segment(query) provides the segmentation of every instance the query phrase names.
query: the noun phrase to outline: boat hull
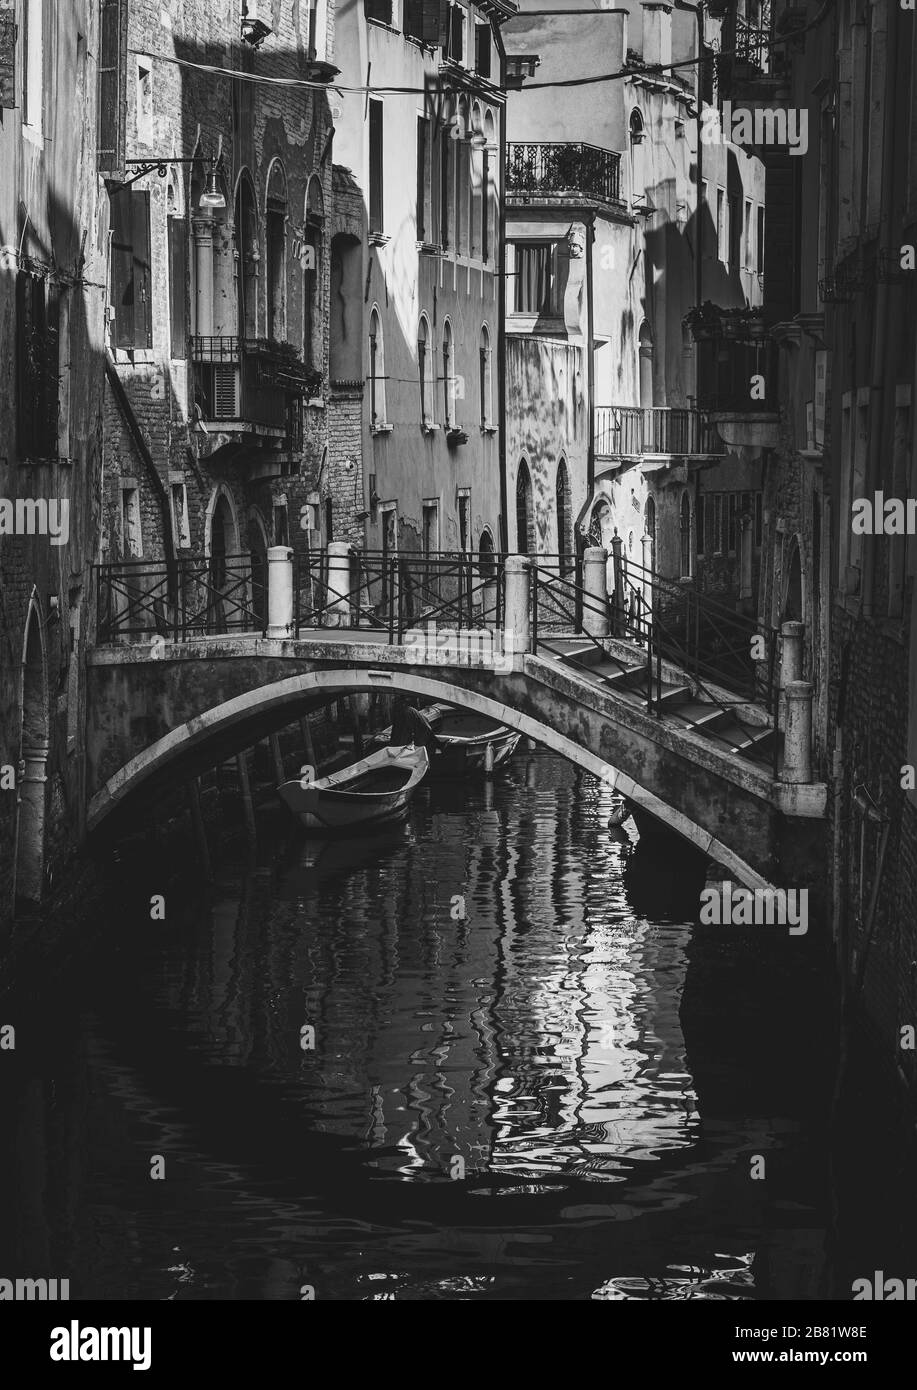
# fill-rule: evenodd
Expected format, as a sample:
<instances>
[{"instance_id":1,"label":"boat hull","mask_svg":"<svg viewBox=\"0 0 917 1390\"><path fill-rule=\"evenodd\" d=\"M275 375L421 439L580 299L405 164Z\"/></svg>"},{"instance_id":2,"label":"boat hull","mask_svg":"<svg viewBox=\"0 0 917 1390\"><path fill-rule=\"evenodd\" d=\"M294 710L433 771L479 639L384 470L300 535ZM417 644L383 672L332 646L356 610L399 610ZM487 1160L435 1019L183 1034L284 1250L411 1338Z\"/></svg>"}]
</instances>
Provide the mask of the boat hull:
<instances>
[{"instance_id":1,"label":"boat hull","mask_svg":"<svg viewBox=\"0 0 917 1390\"><path fill-rule=\"evenodd\" d=\"M393 823L406 817L413 796L430 767L426 748L390 747L381 750L327 777L304 785L297 778L282 784L277 789L280 799L306 830L321 833L339 833ZM382 789L374 791L373 786L381 783Z\"/></svg>"}]
</instances>

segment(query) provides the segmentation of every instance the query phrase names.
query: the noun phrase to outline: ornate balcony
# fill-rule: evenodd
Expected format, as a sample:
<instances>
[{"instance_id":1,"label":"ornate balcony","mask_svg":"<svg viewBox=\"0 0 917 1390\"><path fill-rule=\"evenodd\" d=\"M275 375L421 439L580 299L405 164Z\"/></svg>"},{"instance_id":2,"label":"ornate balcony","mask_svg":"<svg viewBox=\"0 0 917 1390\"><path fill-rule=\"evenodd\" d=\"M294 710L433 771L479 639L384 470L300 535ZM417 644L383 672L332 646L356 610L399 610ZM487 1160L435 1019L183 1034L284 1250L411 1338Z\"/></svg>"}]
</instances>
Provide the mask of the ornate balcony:
<instances>
[{"instance_id":1,"label":"ornate balcony","mask_svg":"<svg viewBox=\"0 0 917 1390\"><path fill-rule=\"evenodd\" d=\"M620 157L618 153L583 143L511 143L507 146L506 195L525 201L541 198L582 198L621 204L620 175Z\"/></svg>"}]
</instances>

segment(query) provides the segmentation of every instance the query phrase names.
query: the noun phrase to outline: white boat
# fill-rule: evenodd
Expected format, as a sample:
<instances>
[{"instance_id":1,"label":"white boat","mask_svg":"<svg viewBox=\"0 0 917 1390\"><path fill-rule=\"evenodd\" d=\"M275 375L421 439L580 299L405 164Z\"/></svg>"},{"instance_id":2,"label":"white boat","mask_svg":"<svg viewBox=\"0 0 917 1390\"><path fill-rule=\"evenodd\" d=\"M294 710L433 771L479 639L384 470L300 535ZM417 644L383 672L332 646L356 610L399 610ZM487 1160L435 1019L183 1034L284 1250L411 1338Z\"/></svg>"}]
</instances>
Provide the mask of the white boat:
<instances>
[{"instance_id":1,"label":"white boat","mask_svg":"<svg viewBox=\"0 0 917 1390\"><path fill-rule=\"evenodd\" d=\"M416 743L424 743L435 758L435 765L445 771L480 770L491 771L509 758L519 743L521 735L493 718L445 703L434 703L419 710L411 708L405 712L408 723L399 725L400 737L413 736ZM379 743L394 737L394 725L376 735Z\"/></svg>"},{"instance_id":2,"label":"white boat","mask_svg":"<svg viewBox=\"0 0 917 1390\"><path fill-rule=\"evenodd\" d=\"M279 797L307 830L331 832L392 822L406 815L413 795L429 769L429 759L426 748L404 745L386 747L326 777L311 782L298 778L282 783L277 789Z\"/></svg>"}]
</instances>

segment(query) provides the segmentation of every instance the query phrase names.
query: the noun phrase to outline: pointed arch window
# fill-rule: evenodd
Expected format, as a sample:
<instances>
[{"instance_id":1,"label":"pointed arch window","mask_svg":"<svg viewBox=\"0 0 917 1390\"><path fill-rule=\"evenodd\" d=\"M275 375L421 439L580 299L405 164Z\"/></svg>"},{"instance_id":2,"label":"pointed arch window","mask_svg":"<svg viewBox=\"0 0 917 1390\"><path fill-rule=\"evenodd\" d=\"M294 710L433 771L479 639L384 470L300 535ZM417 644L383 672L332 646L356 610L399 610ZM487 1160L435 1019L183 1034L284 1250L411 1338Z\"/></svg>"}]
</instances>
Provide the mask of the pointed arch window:
<instances>
[{"instance_id":1,"label":"pointed arch window","mask_svg":"<svg viewBox=\"0 0 917 1390\"><path fill-rule=\"evenodd\" d=\"M479 351L480 418L481 427L486 429L492 426L493 395L492 386L492 353L490 336L488 328L484 325L481 331Z\"/></svg>"},{"instance_id":2,"label":"pointed arch window","mask_svg":"<svg viewBox=\"0 0 917 1390\"><path fill-rule=\"evenodd\" d=\"M370 316L369 339L369 374L371 423L374 429L385 425L386 418L384 346L382 324L378 309L374 307Z\"/></svg>"},{"instance_id":3,"label":"pointed arch window","mask_svg":"<svg viewBox=\"0 0 917 1390\"><path fill-rule=\"evenodd\" d=\"M443 418L447 429L452 429L455 425L456 378L455 373L453 333L450 320L446 319L443 326L442 354L443 366L443 393L444 413Z\"/></svg>"},{"instance_id":4,"label":"pointed arch window","mask_svg":"<svg viewBox=\"0 0 917 1390\"><path fill-rule=\"evenodd\" d=\"M433 345L427 317L422 315L419 322L417 346L421 412L421 424L428 429L434 422L433 379L434 372L433 361Z\"/></svg>"},{"instance_id":5,"label":"pointed arch window","mask_svg":"<svg viewBox=\"0 0 917 1390\"><path fill-rule=\"evenodd\" d=\"M534 547L534 530L531 480L527 463L522 459L517 473L516 496L516 530L517 552L521 554L532 554Z\"/></svg>"}]
</instances>

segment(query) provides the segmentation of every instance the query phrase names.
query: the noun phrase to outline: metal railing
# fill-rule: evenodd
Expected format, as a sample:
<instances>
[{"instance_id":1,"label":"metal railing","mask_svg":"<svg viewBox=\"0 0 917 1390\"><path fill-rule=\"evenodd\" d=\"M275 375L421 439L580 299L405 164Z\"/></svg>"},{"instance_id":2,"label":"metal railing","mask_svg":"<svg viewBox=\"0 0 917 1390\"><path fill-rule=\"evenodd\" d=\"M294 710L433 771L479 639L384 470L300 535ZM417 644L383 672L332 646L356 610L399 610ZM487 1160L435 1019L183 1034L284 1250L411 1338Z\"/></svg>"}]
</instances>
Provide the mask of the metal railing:
<instances>
[{"instance_id":1,"label":"metal railing","mask_svg":"<svg viewBox=\"0 0 917 1390\"><path fill-rule=\"evenodd\" d=\"M97 633L100 644L147 639L159 635L174 641L191 640L201 636L266 630L267 598L265 581L253 576L250 555L182 557L170 563L165 561L125 560L95 566L97 581Z\"/></svg>"},{"instance_id":2,"label":"metal railing","mask_svg":"<svg viewBox=\"0 0 917 1390\"><path fill-rule=\"evenodd\" d=\"M388 634L390 642L401 641L406 631L430 624L459 631L503 626L504 572L502 554L445 553L391 553L354 550L344 570L324 550L298 559L294 566L294 626L297 637L303 628L369 629Z\"/></svg>"},{"instance_id":3,"label":"metal railing","mask_svg":"<svg viewBox=\"0 0 917 1390\"><path fill-rule=\"evenodd\" d=\"M595 451L597 455L683 454L688 455L708 454L721 456L725 451L725 446L716 429L698 409L676 407L596 406L593 411Z\"/></svg>"},{"instance_id":4,"label":"metal railing","mask_svg":"<svg viewBox=\"0 0 917 1390\"><path fill-rule=\"evenodd\" d=\"M753 24L738 15L736 21L734 54L737 62L749 64L762 73L770 71L770 47L772 36L769 22Z\"/></svg>"},{"instance_id":5,"label":"metal railing","mask_svg":"<svg viewBox=\"0 0 917 1390\"><path fill-rule=\"evenodd\" d=\"M559 143L511 143L507 145L506 194L578 195L614 203L621 202L620 173L620 153L583 143Z\"/></svg>"}]
</instances>

